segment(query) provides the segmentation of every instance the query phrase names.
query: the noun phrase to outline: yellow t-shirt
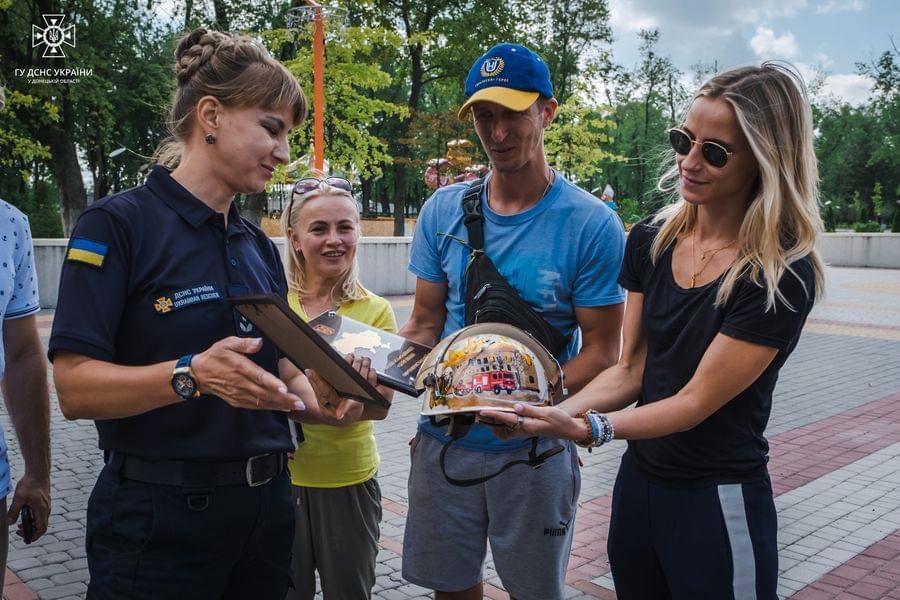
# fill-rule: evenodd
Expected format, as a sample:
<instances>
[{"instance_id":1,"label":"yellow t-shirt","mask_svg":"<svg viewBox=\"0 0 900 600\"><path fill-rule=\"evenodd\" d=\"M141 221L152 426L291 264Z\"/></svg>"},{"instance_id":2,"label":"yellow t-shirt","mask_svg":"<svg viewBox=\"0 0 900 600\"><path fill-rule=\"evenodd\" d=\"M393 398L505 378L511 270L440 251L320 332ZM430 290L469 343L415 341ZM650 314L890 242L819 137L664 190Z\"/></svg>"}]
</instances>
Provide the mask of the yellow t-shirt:
<instances>
[{"instance_id":1,"label":"yellow t-shirt","mask_svg":"<svg viewBox=\"0 0 900 600\"><path fill-rule=\"evenodd\" d=\"M371 479L377 471L380 461L377 450L372 421L362 421L346 427L338 427L316 424L302 424L304 441L299 444L293 459L288 462L293 485L306 487L335 488L358 484ZM341 306L336 310L339 314L393 333L397 331L396 319L390 303L380 296L367 292L367 297ZM305 321L311 320L301 307L297 293L291 292L288 296L289 305Z\"/></svg>"}]
</instances>

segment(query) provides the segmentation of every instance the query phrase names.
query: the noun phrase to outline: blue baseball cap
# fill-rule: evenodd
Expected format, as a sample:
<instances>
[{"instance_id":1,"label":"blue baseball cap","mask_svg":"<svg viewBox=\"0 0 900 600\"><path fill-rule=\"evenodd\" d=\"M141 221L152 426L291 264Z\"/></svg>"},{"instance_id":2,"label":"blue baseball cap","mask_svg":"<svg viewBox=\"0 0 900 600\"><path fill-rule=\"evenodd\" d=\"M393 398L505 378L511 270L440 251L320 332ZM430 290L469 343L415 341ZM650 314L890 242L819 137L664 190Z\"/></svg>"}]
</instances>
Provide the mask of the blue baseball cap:
<instances>
[{"instance_id":1,"label":"blue baseball cap","mask_svg":"<svg viewBox=\"0 0 900 600\"><path fill-rule=\"evenodd\" d=\"M525 111L541 96L547 98L553 97L553 88L548 67L544 61L534 52L522 45L507 43L502 43L493 47L476 60L470 69L465 84L466 101L458 111L458 118L464 119L466 112L474 102L485 101L493 102L515 111Z\"/></svg>"}]
</instances>

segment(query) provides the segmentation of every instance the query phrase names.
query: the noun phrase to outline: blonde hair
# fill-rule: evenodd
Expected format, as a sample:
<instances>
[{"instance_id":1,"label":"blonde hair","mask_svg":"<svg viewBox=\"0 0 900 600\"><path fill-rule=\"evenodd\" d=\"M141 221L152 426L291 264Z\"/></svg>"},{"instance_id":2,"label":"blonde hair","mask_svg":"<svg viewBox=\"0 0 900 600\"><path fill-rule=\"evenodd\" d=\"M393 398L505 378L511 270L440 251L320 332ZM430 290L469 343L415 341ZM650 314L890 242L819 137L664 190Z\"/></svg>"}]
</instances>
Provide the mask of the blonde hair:
<instances>
[{"instance_id":1,"label":"blonde hair","mask_svg":"<svg viewBox=\"0 0 900 600\"><path fill-rule=\"evenodd\" d=\"M324 196L337 196L349 199L354 208L355 220L359 225L359 213L355 200L350 192L320 181L318 188L295 198L293 194L287 208L281 216L281 225L285 243L289 245L286 263L286 274L289 291L297 293L301 299L309 295L310 291L307 286L306 260L302 253L294 249L291 237L291 230L301 235L297 228L301 208L308 200ZM339 305L366 298L368 293L359 281L359 269L355 247L354 246L350 267L337 281L331 291L332 300ZM357 227L357 241L359 238L359 231Z\"/></svg>"},{"instance_id":2,"label":"blonde hair","mask_svg":"<svg viewBox=\"0 0 900 600\"><path fill-rule=\"evenodd\" d=\"M277 62L261 44L248 37L199 28L178 40L175 53L175 72L177 81L168 114L167 125L170 134L154 152L153 162L174 168L180 160L185 140L189 138L194 122L194 112L199 100L206 96L216 97L225 107L262 107L268 109L279 107L292 107L294 125L304 121L307 111L307 101L296 79L284 66Z\"/></svg>"},{"instance_id":3,"label":"blonde hair","mask_svg":"<svg viewBox=\"0 0 900 600\"><path fill-rule=\"evenodd\" d=\"M738 68L715 76L702 86L694 98L720 99L731 105L758 165L759 172L752 197L746 209L737 242L737 258L725 273L715 301L716 306L725 305L739 279L744 276L767 290L766 310L774 308L776 297L790 306L778 289L779 280L787 271L802 281L790 265L808 255L814 274L814 290L806 290L815 299L821 296L824 286L824 265L815 247L817 238L824 228L820 214L817 161L814 151L812 114L802 79L789 68L767 61L759 67ZM660 228L651 247L651 258L654 264L679 235L691 232L697 221L697 207L684 200L678 192L679 175L674 152L670 152L671 164L659 181L659 189L675 196L675 202L661 209L651 222Z\"/></svg>"}]
</instances>

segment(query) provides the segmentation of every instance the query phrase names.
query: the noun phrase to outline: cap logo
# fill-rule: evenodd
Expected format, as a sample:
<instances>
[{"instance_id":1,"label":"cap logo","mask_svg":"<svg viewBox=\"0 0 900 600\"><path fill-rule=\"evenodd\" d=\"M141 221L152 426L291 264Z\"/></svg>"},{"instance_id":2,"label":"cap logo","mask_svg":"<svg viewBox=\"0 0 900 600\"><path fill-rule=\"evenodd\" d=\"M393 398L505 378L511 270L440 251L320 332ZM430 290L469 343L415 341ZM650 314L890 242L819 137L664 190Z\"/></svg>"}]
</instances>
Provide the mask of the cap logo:
<instances>
[{"instance_id":1,"label":"cap logo","mask_svg":"<svg viewBox=\"0 0 900 600\"><path fill-rule=\"evenodd\" d=\"M481 77L492 77L498 75L503 71L505 64L502 58L494 57L493 58L489 58L484 61L480 70Z\"/></svg>"}]
</instances>

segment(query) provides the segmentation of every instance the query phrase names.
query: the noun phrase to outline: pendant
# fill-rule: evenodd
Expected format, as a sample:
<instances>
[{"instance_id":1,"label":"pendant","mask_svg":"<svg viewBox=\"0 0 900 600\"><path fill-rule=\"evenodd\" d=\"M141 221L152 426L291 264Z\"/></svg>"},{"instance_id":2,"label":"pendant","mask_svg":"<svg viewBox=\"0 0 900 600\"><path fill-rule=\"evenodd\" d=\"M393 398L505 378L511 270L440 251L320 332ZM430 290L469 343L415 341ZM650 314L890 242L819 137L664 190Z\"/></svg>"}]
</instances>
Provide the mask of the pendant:
<instances>
[{"instance_id":1,"label":"pendant","mask_svg":"<svg viewBox=\"0 0 900 600\"><path fill-rule=\"evenodd\" d=\"M691 288L692 290L695 286L695 285L697 274L695 273L691 275L690 289Z\"/></svg>"},{"instance_id":2,"label":"pendant","mask_svg":"<svg viewBox=\"0 0 900 600\"><path fill-rule=\"evenodd\" d=\"M705 260L705 252L701 252L700 255L701 262Z\"/></svg>"}]
</instances>

